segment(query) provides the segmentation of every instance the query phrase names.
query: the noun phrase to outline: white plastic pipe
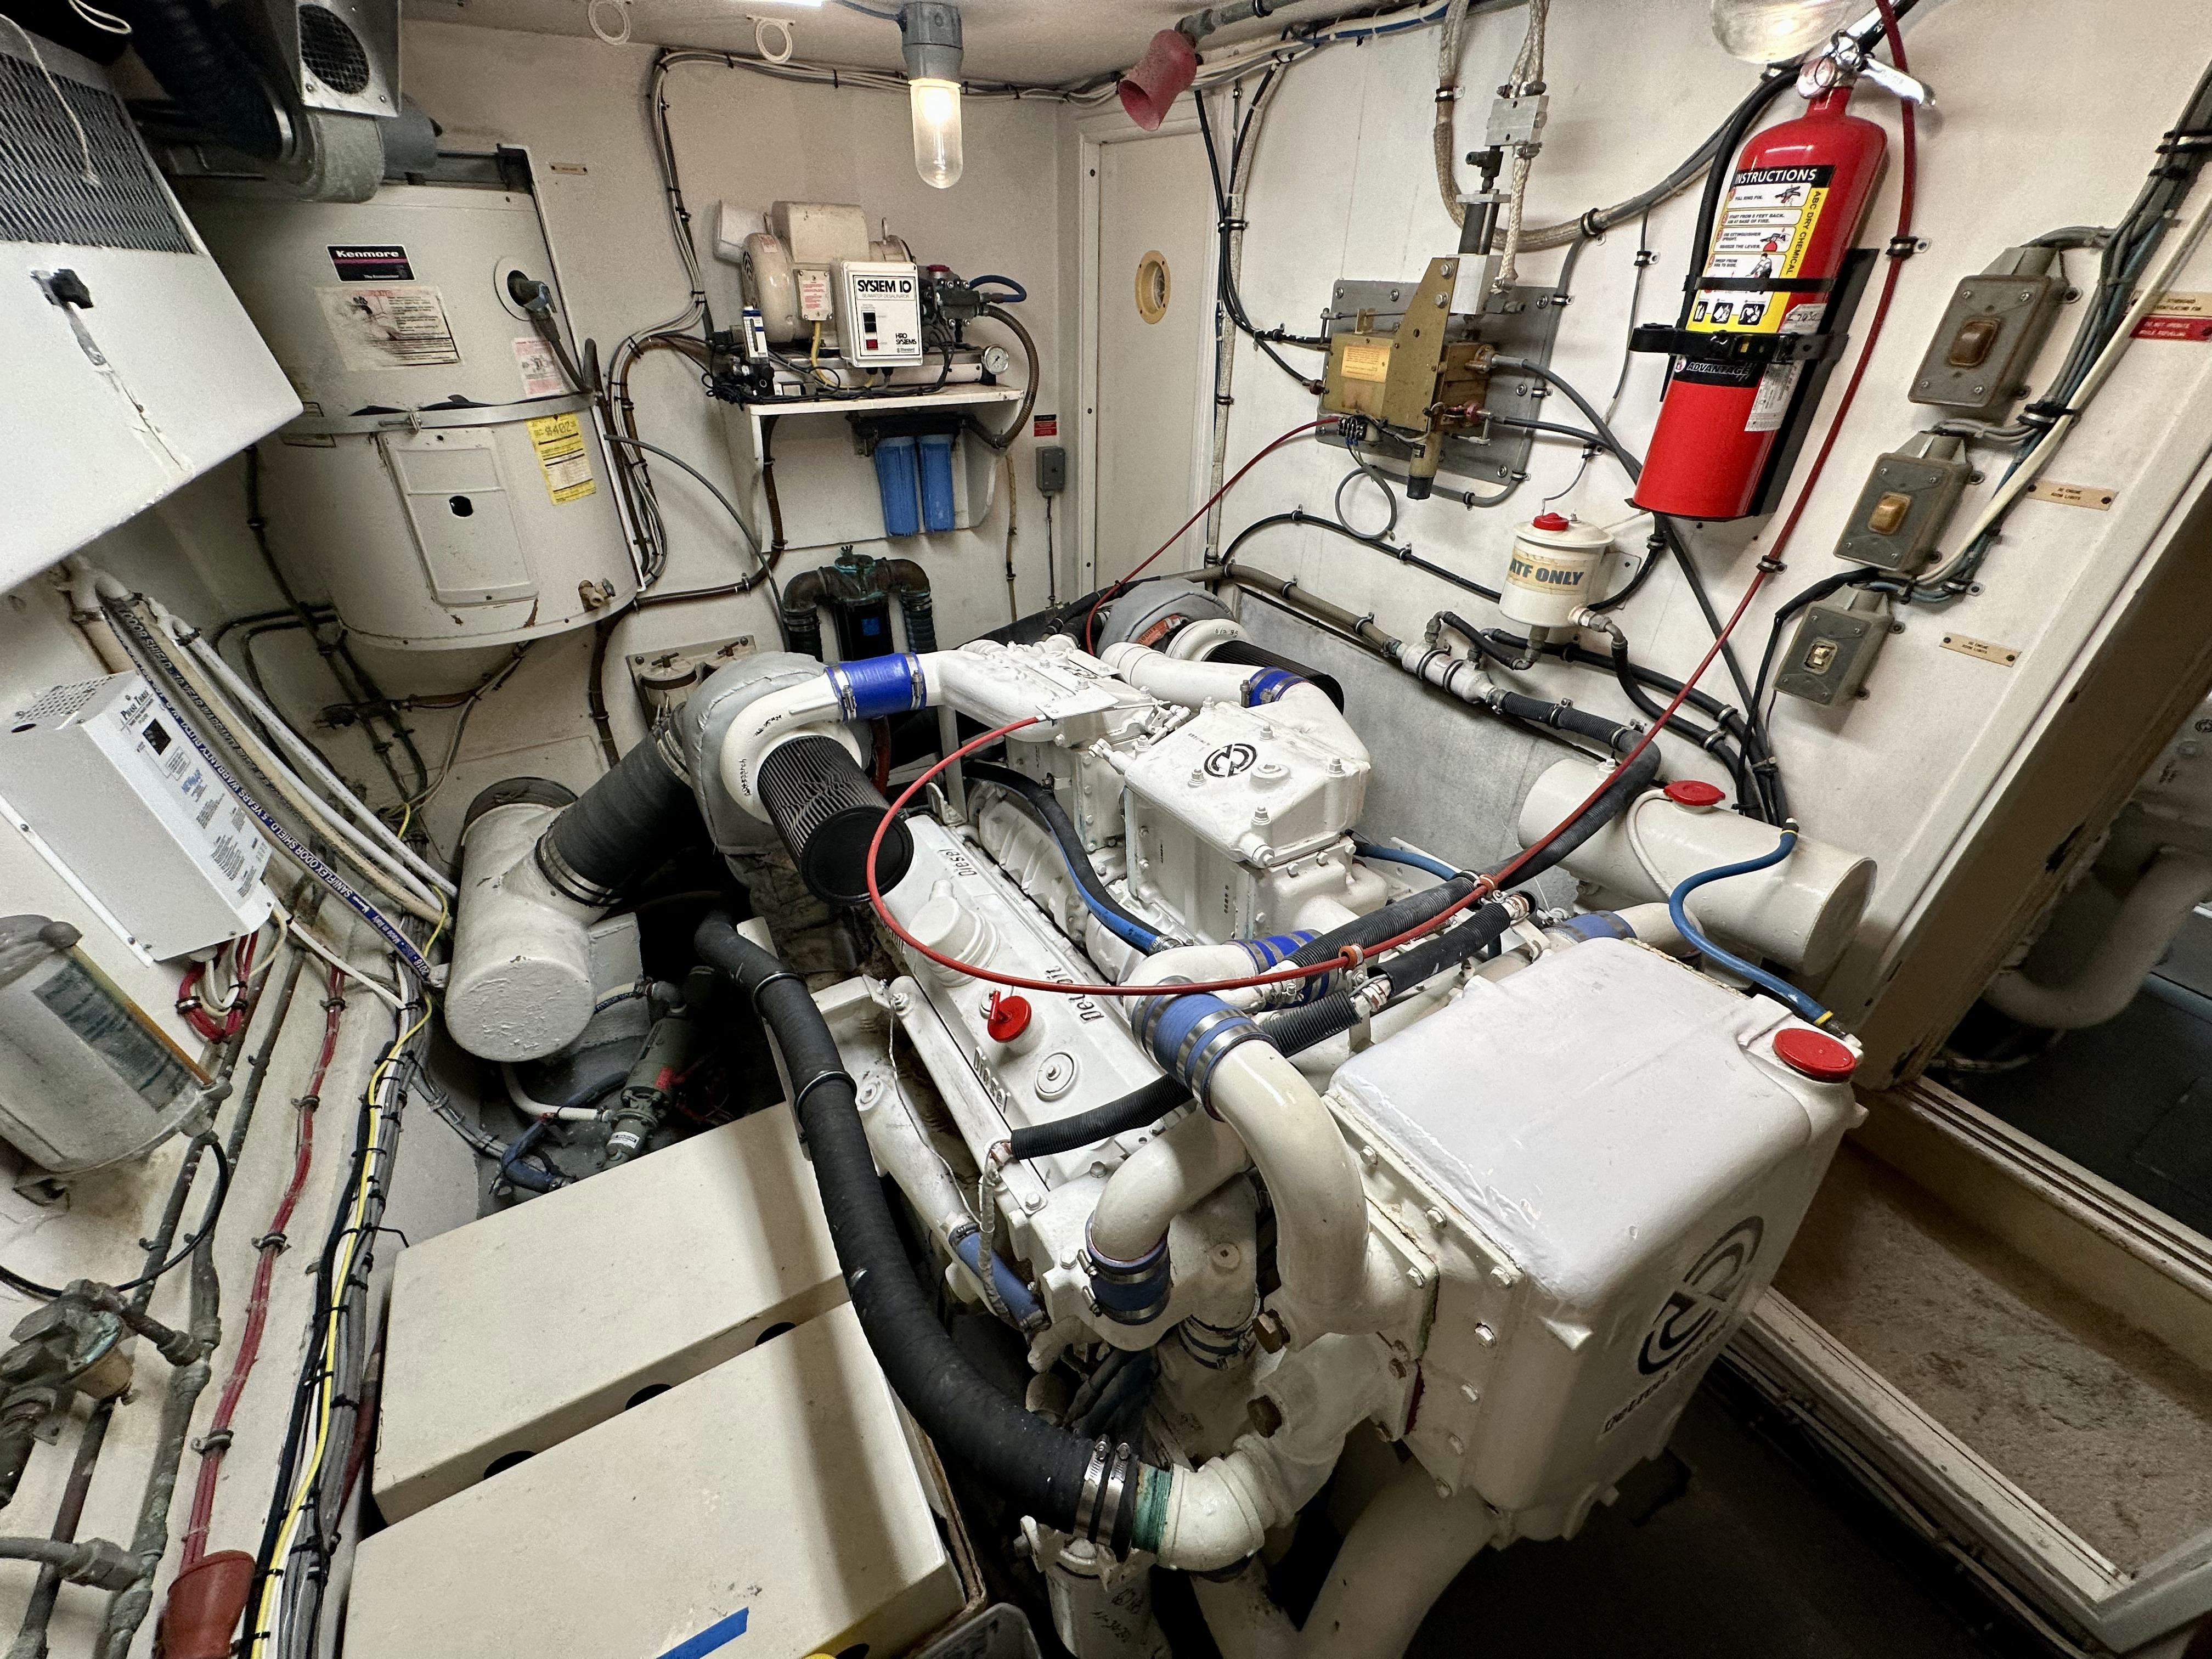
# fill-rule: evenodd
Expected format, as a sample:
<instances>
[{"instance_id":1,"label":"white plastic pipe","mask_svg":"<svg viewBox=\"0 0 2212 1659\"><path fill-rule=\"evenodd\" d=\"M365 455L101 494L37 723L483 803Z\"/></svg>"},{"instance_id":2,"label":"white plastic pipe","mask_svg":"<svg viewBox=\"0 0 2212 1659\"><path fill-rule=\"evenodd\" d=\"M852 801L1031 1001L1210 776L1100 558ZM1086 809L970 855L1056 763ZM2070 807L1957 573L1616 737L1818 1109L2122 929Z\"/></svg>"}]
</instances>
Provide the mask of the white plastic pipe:
<instances>
[{"instance_id":1,"label":"white plastic pipe","mask_svg":"<svg viewBox=\"0 0 2212 1659\"><path fill-rule=\"evenodd\" d=\"M1101 1253L1119 1261L1141 1259L1165 1237L1170 1223L1243 1170L1249 1160L1246 1146L1235 1130L1201 1110L1184 1116L1133 1152L1108 1178L1089 1222L1090 1242Z\"/></svg>"},{"instance_id":2,"label":"white plastic pipe","mask_svg":"<svg viewBox=\"0 0 2212 1659\"><path fill-rule=\"evenodd\" d=\"M1101 659L1129 684L1169 702L1198 708L1208 702L1242 704L1244 686L1258 671L1249 666L1225 663L1180 661L1147 647L1126 642L1106 647ZM1370 758L1365 745L1341 713L1318 688L1302 681L1265 708L1267 716L1308 734L1351 765L1364 766Z\"/></svg>"},{"instance_id":3,"label":"white plastic pipe","mask_svg":"<svg viewBox=\"0 0 2212 1659\"><path fill-rule=\"evenodd\" d=\"M1360 1167L1325 1103L1291 1062L1265 1041L1248 1041L1230 1050L1217 1064L1208 1084L1208 1105L1242 1138L1276 1204L1278 1265L1283 1288L1277 1306L1294 1343L1311 1340L1327 1333L1371 1332L1392 1324L1411 1293L1395 1263L1370 1232Z\"/></svg>"},{"instance_id":4,"label":"white plastic pipe","mask_svg":"<svg viewBox=\"0 0 2212 1659\"><path fill-rule=\"evenodd\" d=\"M1417 1461L1407 1462L1362 1512L1346 1536L1299 1635L1296 1653L1334 1659L1401 1659L1431 1607L1474 1556L1498 1535L1502 1519L1468 1489L1451 1498L1440 1497L1433 1476Z\"/></svg>"},{"instance_id":5,"label":"white plastic pipe","mask_svg":"<svg viewBox=\"0 0 2212 1659\"><path fill-rule=\"evenodd\" d=\"M1984 993L1984 1000L2011 1018L2038 1028L2064 1030L2088 1028L2116 1018L2132 1000L2196 907L2212 897L2212 860L2191 851L2164 848L2130 890L2117 917L2080 971L2062 986L2041 986L2014 969L2000 973Z\"/></svg>"},{"instance_id":6,"label":"white plastic pipe","mask_svg":"<svg viewBox=\"0 0 2212 1659\"><path fill-rule=\"evenodd\" d=\"M1873 860L1802 836L1790 857L1775 866L1701 888L1688 903L1692 918L1711 932L1814 977L1832 968L1856 930L1876 873ZM1566 856L1564 866L1577 878L1636 901L1663 902L1673 886L1700 871L1755 858L1774 850L1780 830L1725 809L1690 807L1655 791L1646 793ZM1547 770L1530 790L1521 808L1517 831L1524 845L1533 843L1569 814L1603 781L1607 769L1583 761L1563 760Z\"/></svg>"},{"instance_id":7,"label":"white plastic pipe","mask_svg":"<svg viewBox=\"0 0 2212 1659\"><path fill-rule=\"evenodd\" d=\"M1261 1393L1277 1403L1283 1422L1271 1437L1249 1431L1239 1437L1230 1452L1194 1469L1177 1468L1173 1476L1157 1556L1163 1565L1191 1571L1213 1571L1243 1559L1263 1547L1268 1530L1289 1521L1319 1492L1339 1459L1346 1435L1361 1422L1388 1407L1393 1382L1382 1343L1372 1336L1334 1335L1288 1353L1261 1382Z\"/></svg>"}]
</instances>

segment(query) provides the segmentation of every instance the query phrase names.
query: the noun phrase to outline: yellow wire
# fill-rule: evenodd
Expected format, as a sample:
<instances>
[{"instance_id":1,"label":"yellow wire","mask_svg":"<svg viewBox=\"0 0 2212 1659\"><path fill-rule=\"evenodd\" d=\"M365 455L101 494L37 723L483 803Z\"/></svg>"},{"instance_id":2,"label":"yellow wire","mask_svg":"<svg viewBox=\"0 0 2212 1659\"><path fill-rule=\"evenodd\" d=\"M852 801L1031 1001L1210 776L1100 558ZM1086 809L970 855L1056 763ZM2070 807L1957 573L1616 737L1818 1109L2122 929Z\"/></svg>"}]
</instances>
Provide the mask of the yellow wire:
<instances>
[{"instance_id":1,"label":"yellow wire","mask_svg":"<svg viewBox=\"0 0 2212 1659\"><path fill-rule=\"evenodd\" d=\"M279 1593L298 1526L327 1453L331 1415L331 1382L335 1376L337 1321L335 1309L331 1309L323 1345L323 1380L319 1390L316 1436L311 1458L299 1476L271 1557L271 1571L255 1608L254 1642L273 1634L274 1602ZM402 1032L371 1074L367 1092L370 1115L369 1140L349 1219L350 1239L343 1272L333 1279L342 1298L364 1240L362 1226L373 1186L384 1115L376 1094L384 1077L400 1057L406 1046L428 1024L433 1010L426 992L421 1015Z\"/></svg>"},{"instance_id":2,"label":"yellow wire","mask_svg":"<svg viewBox=\"0 0 2212 1659\"><path fill-rule=\"evenodd\" d=\"M822 322L817 319L813 324L812 337L809 361L810 368L818 371L819 353L822 339Z\"/></svg>"}]
</instances>

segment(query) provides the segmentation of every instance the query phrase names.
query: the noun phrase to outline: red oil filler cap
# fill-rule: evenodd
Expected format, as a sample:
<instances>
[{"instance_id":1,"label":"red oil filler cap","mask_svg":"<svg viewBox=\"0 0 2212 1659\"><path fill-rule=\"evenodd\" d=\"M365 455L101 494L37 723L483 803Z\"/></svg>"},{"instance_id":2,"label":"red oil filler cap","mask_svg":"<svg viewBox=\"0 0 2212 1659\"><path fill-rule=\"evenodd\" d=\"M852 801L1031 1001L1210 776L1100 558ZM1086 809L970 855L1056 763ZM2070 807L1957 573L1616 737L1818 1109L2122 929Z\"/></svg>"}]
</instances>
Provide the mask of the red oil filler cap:
<instances>
[{"instance_id":1,"label":"red oil filler cap","mask_svg":"<svg viewBox=\"0 0 2212 1659\"><path fill-rule=\"evenodd\" d=\"M1675 780L1664 786L1663 793L1667 798L1681 805L1699 810L1710 809L1720 804L1724 798L1723 791L1710 782L1695 779Z\"/></svg>"},{"instance_id":2,"label":"red oil filler cap","mask_svg":"<svg viewBox=\"0 0 2212 1659\"><path fill-rule=\"evenodd\" d=\"M1845 1043L1821 1031L1802 1026L1789 1026L1777 1034L1772 1043L1777 1057L1793 1070L1814 1080L1830 1083L1848 1082L1855 1070L1857 1058Z\"/></svg>"},{"instance_id":3,"label":"red oil filler cap","mask_svg":"<svg viewBox=\"0 0 2212 1659\"><path fill-rule=\"evenodd\" d=\"M1570 520L1556 513L1543 513L1531 521L1531 528L1546 532L1563 532L1571 528Z\"/></svg>"},{"instance_id":4,"label":"red oil filler cap","mask_svg":"<svg viewBox=\"0 0 2212 1659\"><path fill-rule=\"evenodd\" d=\"M993 1041L1001 1043L1012 1042L1024 1033L1030 1024L1032 1012L1030 1003L1019 995L994 994L987 1010L986 1031Z\"/></svg>"}]
</instances>

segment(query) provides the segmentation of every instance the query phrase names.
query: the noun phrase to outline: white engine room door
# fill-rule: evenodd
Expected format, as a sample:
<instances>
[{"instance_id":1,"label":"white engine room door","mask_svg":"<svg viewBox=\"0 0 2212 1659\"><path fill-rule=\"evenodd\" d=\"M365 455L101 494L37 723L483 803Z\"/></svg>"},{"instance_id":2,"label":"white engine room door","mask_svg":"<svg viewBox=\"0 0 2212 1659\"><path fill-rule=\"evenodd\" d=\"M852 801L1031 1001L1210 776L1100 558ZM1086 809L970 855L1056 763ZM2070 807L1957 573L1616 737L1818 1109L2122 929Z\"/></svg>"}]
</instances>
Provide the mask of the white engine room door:
<instances>
[{"instance_id":1,"label":"white engine room door","mask_svg":"<svg viewBox=\"0 0 2212 1659\"><path fill-rule=\"evenodd\" d=\"M1212 204L1201 139L1189 131L1097 143L1085 165L1097 167L1097 217L1090 301L1096 319L1091 375L1090 529L1096 586L1124 576L1165 539L1202 499L1213 348ZM1152 570L1179 569L1184 561L1171 554Z\"/></svg>"}]
</instances>

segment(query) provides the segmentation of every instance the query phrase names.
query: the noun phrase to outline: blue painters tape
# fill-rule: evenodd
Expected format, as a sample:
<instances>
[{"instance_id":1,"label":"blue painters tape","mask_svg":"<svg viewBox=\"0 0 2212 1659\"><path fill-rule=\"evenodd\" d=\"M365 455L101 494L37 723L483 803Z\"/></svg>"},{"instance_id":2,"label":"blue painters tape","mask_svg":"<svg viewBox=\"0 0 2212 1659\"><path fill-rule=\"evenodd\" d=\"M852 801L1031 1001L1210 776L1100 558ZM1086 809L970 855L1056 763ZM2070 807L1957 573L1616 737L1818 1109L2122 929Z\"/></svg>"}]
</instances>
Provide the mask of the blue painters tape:
<instances>
[{"instance_id":1,"label":"blue painters tape","mask_svg":"<svg viewBox=\"0 0 2212 1659\"><path fill-rule=\"evenodd\" d=\"M657 1659L700 1659L722 1648L746 1632L749 1609L742 1607L720 1621L665 1651Z\"/></svg>"}]
</instances>

